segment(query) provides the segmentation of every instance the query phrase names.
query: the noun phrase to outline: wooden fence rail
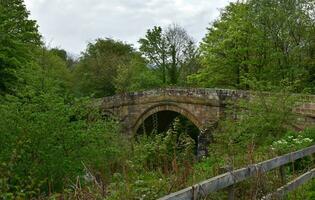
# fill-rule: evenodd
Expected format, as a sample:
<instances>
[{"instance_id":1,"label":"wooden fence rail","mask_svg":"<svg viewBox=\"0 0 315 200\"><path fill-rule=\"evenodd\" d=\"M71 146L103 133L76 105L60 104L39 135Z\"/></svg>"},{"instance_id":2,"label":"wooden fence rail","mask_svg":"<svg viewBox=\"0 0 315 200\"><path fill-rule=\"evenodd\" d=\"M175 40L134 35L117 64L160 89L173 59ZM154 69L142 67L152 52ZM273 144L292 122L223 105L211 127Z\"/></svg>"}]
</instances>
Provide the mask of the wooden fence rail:
<instances>
[{"instance_id":1,"label":"wooden fence rail","mask_svg":"<svg viewBox=\"0 0 315 200\"><path fill-rule=\"evenodd\" d=\"M221 175L214 177L190 187L168 195L159 199L160 200L194 200L200 197L204 197L211 193L219 190L233 185L255 175L267 172L280 167L301 158L311 155L315 153L315 145L295 152L289 153L285 155L276 157L272 159L255 164L247 166L247 167L225 173ZM311 170L307 176L297 180L299 181L304 180L304 182L310 179L315 177L314 170ZM285 188L279 192L287 190ZM292 183L291 185L286 187L292 187Z\"/></svg>"},{"instance_id":2,"label":"wooden fence rail","mask_svg":"<svg viewBox=\"0 0 315 200\"><path fill-rule=\"evenodd\" d=\"M269 194L262 198L264 200L281 199L289 192L292 191L304 183L314 178L315 178L315 168L311 170L302 175L285 185L278 189L277 190L277 191L271 194Z\"/></svg>"}]
</instances>

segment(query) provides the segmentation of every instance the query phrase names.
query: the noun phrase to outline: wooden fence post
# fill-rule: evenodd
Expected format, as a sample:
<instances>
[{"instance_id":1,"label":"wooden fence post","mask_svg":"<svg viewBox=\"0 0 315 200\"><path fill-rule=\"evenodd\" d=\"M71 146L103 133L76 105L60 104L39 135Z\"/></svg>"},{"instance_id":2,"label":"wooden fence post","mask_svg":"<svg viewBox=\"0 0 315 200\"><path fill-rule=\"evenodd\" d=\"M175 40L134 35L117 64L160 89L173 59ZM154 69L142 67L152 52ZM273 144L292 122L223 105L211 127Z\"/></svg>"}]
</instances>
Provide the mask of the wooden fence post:
<instances>
[{"instance_id":1,"label":"wooden fence post","mask_svg":"<svg viewBox=\"0 0 315 200\"><path fill-rule=\"evenodd\" d=\"M287 182L286 174L285 165L283 165L279 167L281 182L282 185L285 185ZM284 200L288 199L288 195L286 194L282 196L281 199Z\"/></svg>"},{"instance_id":2,"label":"wooden fence post","mask_svg":"<svg viewBox=\"0 0 315 200\"><path fill-rule=\"evenodd\" d=\"M228 200L233 200L235 199L234 190L234 185L232 185L226 188L226 189L228 193ZM226 166L219 168L219 173L222 174L227 172L231 172L233 171L233 167L232 167L228 165L229 166Z\"/></svg>"},{"instance_id":3,"label":"wooden fence post","mask_svg":"<svg viewBox=\"0 0 315 200\"><path fill-rule=\"evenodd\" d=\"M287 180L286 179L286 175L285 166L283 165L284 166L280 166L279 169L281 181L281 184L286 184Z\"/></svg>"}]
</instances>

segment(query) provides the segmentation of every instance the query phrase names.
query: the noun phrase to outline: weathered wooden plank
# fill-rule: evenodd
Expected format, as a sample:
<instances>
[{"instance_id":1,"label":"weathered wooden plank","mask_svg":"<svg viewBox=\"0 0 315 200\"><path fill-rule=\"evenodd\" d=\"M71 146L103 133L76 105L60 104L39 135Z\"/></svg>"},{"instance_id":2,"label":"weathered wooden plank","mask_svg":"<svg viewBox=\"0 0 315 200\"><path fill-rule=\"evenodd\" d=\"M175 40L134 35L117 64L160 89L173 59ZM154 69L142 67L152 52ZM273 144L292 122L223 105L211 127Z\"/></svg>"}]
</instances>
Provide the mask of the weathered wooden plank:
<instances>
[{"instance_id":1,"label":"weathered wooden plank","mask_svg":"<svg viewBox=\"0 0 315 200\"><path fill-rule=\"evenodd\" d=\"M292 162L296 160L315 153L315 145L312 146L295 152L294 152L281 156L272 159L256 164L252 165L230 172L214 177L195 185L179 191L168 195L159 199L160 200L190 200L196 198L196 196L205 196L212 192L214 192L232 185L242 181L259 173L263 173L279 167L288 163Z\"/></svg>"},{"instance_id":2,"label":"weathered wooden plank","mask_svg":"<svg viewBox=\"0 0 315 200\"><path fill-rule=\"evenodd\" d=\"M262 198L264 200L276 199L280 199L288 193L296 189L303 184L304 184L314 178L315 178L315 168L302 175L290 182L278 189L277 190L277 191L271 194L269 194Z\"/></svg>"}]
</instances>

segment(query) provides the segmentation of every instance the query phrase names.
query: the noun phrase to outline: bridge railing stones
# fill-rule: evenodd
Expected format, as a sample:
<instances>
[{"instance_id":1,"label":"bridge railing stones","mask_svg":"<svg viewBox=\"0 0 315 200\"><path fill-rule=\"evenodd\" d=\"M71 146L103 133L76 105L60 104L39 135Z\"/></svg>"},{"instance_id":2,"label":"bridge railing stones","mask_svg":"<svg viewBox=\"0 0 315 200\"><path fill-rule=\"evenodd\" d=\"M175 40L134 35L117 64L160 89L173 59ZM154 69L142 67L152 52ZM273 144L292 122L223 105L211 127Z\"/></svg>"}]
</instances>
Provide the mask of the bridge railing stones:
<instances>
[{"instance_id":1,"label":"bridge railing stones","mask_svg":"<svg viewBox=\"0 0 315 200\"><path fill-rule=\"evenodd\" d=\"M238 113L236 112L240 109L236 103L240 99L250 100L256 96L262 96L267 98L272 96L283 95L277 93L236 90L211 88L162 88L139 92L135 92L120 94L114 96L98 99L96 105L100 107L104 112L111 113L124 123L123 126L130 132L134 131L134 127L137 122L145 112L149 112L152 109L159 110L168 109L168 106L179 107L174 110L186 111L184 112L178 112L182 114L185 113L189 115L198 122L200 129L207 124L216 122L221 118L226 116L226 106L230 104L235 111L234 115L236 120ZM315 124L315 95L292 94L296 96L297 102L294 110L299 116L299 122L298 127L302 128L311 124Z\"/></svg>"},{"instance_id":2,"label":"bridge railing stones","mask_svg":"<svg viewBox=\"0 0 315 200\"><path fill-rule=\"evenodd\" d=\"M258 94L262 94L265 96L270 96L274 93L266 92L256 92L240 90L225 89L207 88L163 88L159 89L156 89L138 92L125 93L103 98L99 100L104 108L119 107L119 106L133 104L141 102L142 99L146 99L151 98L163 96L175 97L198 98L205 100L215 100L221 104L219 105L224 105L230 100L234 101L238 99L247 99ZM315 95L294 94L300 102L304 103L301 109L297 109L297 112L304 111L308 110L309 115L315 116Z\"/></svg>"},{"instance_id":3,"label":"bridge railing stones","mask_svg":"<svg viewBox=\"0 0 315 200\"><path fill-rule=\"evenodd\" d=\"M226 89L210 88L162 88L158 89L154 89L145 91L125 93L119 94L112 96L101 98L105 102L112 102L116 100L127 101L135 99L142 97L167 95L172 96L190 96L206 98L217 96L224 98L230 97L231 98L246 98L253 94L257 93L257 92L241 90ZM315 102L315 95L293 94L299 97L306 102ZM267 96L269 96L274 93L266 92L261 92Z\"/></svg>"},{"instance_id":4,"label":"bridge railing stones","mask_svg":"<svg viewBox=\"0 0 315 200\"><path fill-rule=\"evenodd\" d=\"M102 98L102 103L104 107L115 107L123 105L135 103L139 101L143 98L157 97L161 96L182 97L190 97L214 100L223 102L226 99L233 99L246 98L250 95L248 91L235 90L225 89L200 88L164 88L162 89L157 89L139 92L126 93L115 95L110 97L106 97Z\"/></svg>"},{"instance_id":5,"label":"bridge railing stones","mask_svg":"<svg viewBox=\"0 0 315 200\"><path fill-rule=\"evenodd\" d=\"M156 89L139 92L135 92L120 94L109 97L105 97L97 100L97 105L102 107L103 110L109 109L118 108L122 106L134 105L138 104L138 105L150 102L156 102L168 100L173 101L176 103L182 102L181 103L201 104L205 105L206 104L217 107L224 107L220 110L224 110L225 105L230 102L234 102L240 99L249 99L254 96L258 95L262 95L267 97L272 95L274 93L266 92L257 92L238 90L225 89L209 88L162 88L160 89ZM315 95L294 94L297 98L300 103L296 107L295 112L299 114L305 115L309 117L315 118Z\"/></svg>"}]
</instances>

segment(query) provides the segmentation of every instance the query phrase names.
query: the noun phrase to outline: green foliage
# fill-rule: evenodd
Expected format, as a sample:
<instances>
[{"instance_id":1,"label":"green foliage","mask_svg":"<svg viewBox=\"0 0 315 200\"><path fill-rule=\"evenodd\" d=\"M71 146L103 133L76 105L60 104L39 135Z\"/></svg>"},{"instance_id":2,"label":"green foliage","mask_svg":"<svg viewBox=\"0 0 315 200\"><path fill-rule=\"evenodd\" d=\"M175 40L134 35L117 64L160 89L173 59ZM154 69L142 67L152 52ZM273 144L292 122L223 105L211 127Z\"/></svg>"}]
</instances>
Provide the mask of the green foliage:
<instances>
[{"instance_id":1,"label":"green foliage","mask_svg":"<svg viewBox=\"0 0 315 200\"><path fill-rule=\"evenodd\" d=\"M22 0L14 0L10 1L1 1L0 4L0 94L10 93L14 93L19 85L15 83L17 82L21 83L22 81L18 75L19 69L29 67L33 60L34 60L32 50L40 45L40 36L37 30L36 22L28 19L29 14L26 10L25 6Z\"/></svg>"},{"instance_id":2,"label":"green foliage","mask_svg":"<svg viewBox=\"0 0 315 200\"><path fill-rule=\"evenodd\" d=\"M148 170L157 168L162 165L165 173L169 173L168 170L173 168L172 167L173 162L175 158L177 163L182 163L189 160L193 160L194 155L194 142L190 136L177 131L171 128L167 133L150 136L149 137L145 136L141 138L139 144L135 146L135 153L141 161L141 162L145 161L145 165Z\"/></svg>"},{"instance_id":3,"label":"green foliage","mask_svg":"<svg viewBox=\"0 0 315 200\"><path fill-rule=\"evenodd\" d=\"M18 196L20 191L24 191L26 198L36 197L42 193L61 192L64 187L68 187L75 179L84 172L82 163L94 170L102 172L105 180L109 177L105 175L116 170L113 166L120 162L118 160L123 150L122 141L118 132L117 125L112 122L104 122L91 108L87 107L91 103L84 101L75 101L66 103L63 98L49 94L42 94L22 102L18 98L10 97L10 102L4 103L0 106L0 113L3 117L0 121L0 138L1 144L0 157L1 185L1 194L11 194L16 197Z\"/></svg>"},{"instance_id":4,"label":"green foliage","mask_svg":"<svg viewBox=\"0 0 315 200\"><path fill-rule=\"evenodd\" d=\"M310 127L312 128L307 128L302 132L303 136L304 137L309 138L314 141L315 141L315 127Z\"/></svg>"},{"instance_id":5,"label":"green foliage","mask_svg":"<svg viewBox=\"0 0 315 200\"><path fill-rule=\"evenodd\" d=\"M134 143L132 148L133 150L126 163L126 167L123 174L115 174L113 183L110 186L110 192L108 199L155 199L160 197L165 194L170 190L175 190L185 185L188 177L191 172L191 167L194 161L194 141L187 135L177 131L177 122L175 122L174 127L164 134L160 134L149 136L140 136L137 142Z\"/></svg>"},{"instance_id":6,"label":"green foliage","mask_svg":"<svg viewBox=\"0 0 315 200\"><path fill-rule=\"evenodd\" d=\"M55 50L48 50L44 48L43 48L39 54L37 62L40 67L39 72L40 74L36 75L37 77L41 77L39 81L41 82L37 85L41 85L41 89L49 89L54 88L59 90L59 93L63 94L67 92L70 92L72 85L72 75L70 70L67 65L67 60L65 60L59 55L55 53Z\"/></svg>"},{"instance_id":7,"label":"green foliage","mask_svg":"<svg viewBox=\"0 0 315 200\"><path fill-rule=\"evenodd\" d=\"M298 132L290 131L285 134L282 138L278 140L273 142L271 146L271 150L277 155L281 155L295 151L305 148L314 144L314 140L312 139L311 138L314 138L314 131L313 129L312 135L309 139L308 135L310 130L305 130L307 131L302 131ZM300 171L302 172L310 166L312 166L313 160L311 156L307 156L307 157L296 160L293 164L288 164L287 169L288 167L290 175L291 174L296 172L294 171Z\"/></svg>"},{"instance_id":8,"label":"green foliage","mask_svg":"<svg viewBox=\"0 0 315 200\"><path fill-rule=\"evenodd\" d=\"M301 135L296 136L294 133L289 133L283 138L277 141L274 141L271 148L279 154L282 155L282 154L294 151L305 148L306 147L313 143L313 140L309 138L305 137L304 137Z\"/></svg>"},{"instance_id":9,"label":"green foliage","mask_svg":"<svg viewBox=\"0 0 315 200\"><path fill-rule=\"evenodd\" d=\"M144 89L158 84L154 75L149 68L146 67L146 63L139 53L135 51L131 45L119 41L115 41L111 39L99 39L94 43L88 44L87 50L83 54L78 65L75 69L74 73L75 91L80 95L95 95L95 97L101 97L115 94L115 91L122 92L139 89ZM145 76L146 77L141 84L141 82L134 82ZM145 84L146 80L149 83ZM148 78L147 75L151 75Z\"/></svg>"},{"instance_id":10,"label":"green foliage","mask_svg":"<svg viewBox=\"0 0 315 200\"><path fill-rule=\"evenodd\" d=\"M313 1L300 1L296 0L282 1L276 1L270 0L266 1L256 0L251 1L232 3L224 9L219 19L215 21L201 44L201 53L204 66L197 74L190 76L189 80L192 84L204 87L222 87L248 89L249 87L244 79L254 79L267 82L279 86L284 78L293 84L300 83L295 91L305 91L314 89L314 34L314 18L311 11L315 9Z\"/></svg>"},{"instance_id":11,"label":"green foliage","mask_svg":"<svg viewBox=\"0 0 315 200\"><path fill-rule=\"evenodd\" d=\"M252 28L248 21L248 13L247 15L248 6L243 3L232 3L221 13L221 17L213 23L212 27L208 28L208 32L201 45L202 63L203 61L204 67L195 75L189 77L191 83L199 85L203 87L239 87L241 76L249 71L249 67L250 61L248 61L249 53L254 51L250 45L253 39L249 38L251 34Z\"/></svg>"},{"instance_id":12,"label":"green foliage","mask_svg":"<svg viewBox=\"0 0 315 200\"><path fill-rule=\"evenodd\" d=\"M164 85L166 84L175 85L179 83L186 83L186 77L190 74L196 72L199 67L198 63L198 59L199 53L192 39L188 34L185 29L177 25L172 24L165 31L160 27L154 27L153 29L149 29L145 37L139 40L140 46L140 50L148 59L152 67L155 68Z\"/></svg>"},{"instance_id":13,"label":"green foliage","mask_svg":"<svg viewBox=\"0 0 315 200\"><path fill-rule=\"evenodd\" d=\"M289 193L288 198L288 199L293 200L311 200L315 199L315 179L311 180L305 184L301 186L294 191Z\"/></svg>"},{"instance_id":14,"label":"green foliage","mask_svg":"<svg viewBox=\"0 0 315 200\"><path fill-rule=\"evenodd\" d=\"M57 56L65 62L67 66L67 68L72 69L76 63L78 61L75 59L70 55L63 49L55 48L53 48L49 50L50 52L51 53L55 55L56 56Z\"/></svg>"},{"instance_id":15,"label":"green foliage","mask_svg":"<svg viewBox=\"0 0 315 200\"><path fill-rule=\"evenodd\" d=\"M238 115L240 115L239 120L234 123L237 126L235 130L237 135L243 137L244 141L249 140L254 137L256 141L261 141L261 139L269 136L272 137L277 137L285 133L288 129L292 128L292 122L294 121L295 117L292 111L293 101L294 97L291 97L284 94L272 94L266 97L266 93L260 93L258 92L257 96L250 100L250 102L240 102L241 110ZM242 138L237 137L236 140L240 139Z\"/></svg>"},{"instance_id":16,"label":"green foliage","mask_svg":"<svg viewBox=\"0 0 315 200\"><path fill-rule=\"evenodd\" d=\"M117 70L117 75L114 80L114 84L116 92L117 93L121 93L135 91L139 91L147 89L156 88L162 85L162 83L155 72L155 71L147 67L147 65L143 60L141 57L137 57L133 59L132 59L130 63L128 63L128 65L119 66Z\"/></svg>"},{"instance_id":17,"label":"green foliage","mask_svg":"<svg viewBox=\"0 0 315 200\"><path fill-rule=\"evenodd\" d=\"M140 51L150 60L150 64L154 66L157 70L162 80L162 81L164 85L167 81L167 61L168 57L167 52L167 42L165 37L162 32L162 28L160 27L156 27L156 26L151 30L149 29L146 34L145 38L141 38L139 41L140 45Z\"/></svg>"},{"instance_id":18,"label":"green foliage","mask_svg":"<svg viewBox=\"0 0 315 200\"><path fill-rule=\"evenodd\" d=\"M68 60L68 56L66 51L62 49L54 48L53 47L50 51L51 53L57 56L63 60L63 61L67 61Z\"/></svg>"},{"instance_id":19,"label":"green foliage","mask_svg":"<svg viewBox=\"0 0 315 200\"><path fill-rule=\"evenodd\" d=\"M222 156L228 164L233 166L238 165L242 165L255 162L257 156L261 158L268 158L270 150L270 146L273 142L273 141L281 138L289 131L294 130L294 124L296 117L292 111L296 97L287 93L286 90L276 93L268 93L257 90L255 94L248 100L236 102L231 102L226 113L226 118L220 121L217 129L214 134L215 143L210 145L210 155ZM224 149L224 151L218 151L218 149Z\"/></svg>"}]
</instances>

